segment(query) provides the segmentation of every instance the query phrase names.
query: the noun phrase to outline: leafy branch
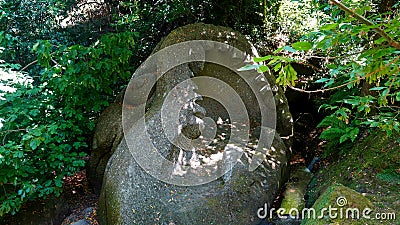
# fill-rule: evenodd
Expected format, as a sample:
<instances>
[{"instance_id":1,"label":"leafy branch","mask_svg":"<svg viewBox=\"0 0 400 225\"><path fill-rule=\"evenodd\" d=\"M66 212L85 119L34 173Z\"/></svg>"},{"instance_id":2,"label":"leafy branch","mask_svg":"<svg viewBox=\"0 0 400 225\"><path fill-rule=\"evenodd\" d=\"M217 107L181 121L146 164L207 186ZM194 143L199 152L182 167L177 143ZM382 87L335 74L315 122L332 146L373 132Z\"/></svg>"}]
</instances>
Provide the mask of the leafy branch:
<instances>
[{"instance_id":1,"label":"leafy branch","mask_svg":"<svg viewBox=\"0 0 400 225\"><path fill-rule=\"evenodd\" d=\"M1 131L0 134L14 132L22 131L26 131L26 129L15 129L11 130Z\"/></svg>"},{"instance_id":2,"label":"leafy branch","mask_svg":"<svg viewBox=\"0 0 400 225\"><path fill-rule=\"evenodd\" d=\"M392 60L384 66L379 68L376 70L369 73L365 76L360 76L356 79L345 83L334 87L324 89L312 90L306 90L294 87L295 86L289 85L288 84L289 88L290 88L297 91L307 93L317 93L335 90L340 88L345 87L348 85L359 82L360 81L372 76L373 75L382 71L391 65L397 62L400 58L400 56L398 56L398 57ZM397 68L394 72L400 71L400 68ZM393 77L393 81L397 76L397 75ZM390 88L392 86L391 84Z\"/></svg>"},{"instance_id":3,"label":"leafy branch","mask_svg":"<svg viewBox=\"0 0 400 225\"><path fill-rule=\"evenodd\" d=\"M337 6L338 7L342 10L350 14L350 15L358 20L363 23L370 26L375 26L375 24L366 18L359 14L355 12L343 4L339 1L335 0L330 0L329 2ZM374 27L373 29L380 35L386 39L389 43L389 45L398 49L400 49L400 43L397 42L391 37L383 30L379 27Z\"/></svg>"}]
</instances>

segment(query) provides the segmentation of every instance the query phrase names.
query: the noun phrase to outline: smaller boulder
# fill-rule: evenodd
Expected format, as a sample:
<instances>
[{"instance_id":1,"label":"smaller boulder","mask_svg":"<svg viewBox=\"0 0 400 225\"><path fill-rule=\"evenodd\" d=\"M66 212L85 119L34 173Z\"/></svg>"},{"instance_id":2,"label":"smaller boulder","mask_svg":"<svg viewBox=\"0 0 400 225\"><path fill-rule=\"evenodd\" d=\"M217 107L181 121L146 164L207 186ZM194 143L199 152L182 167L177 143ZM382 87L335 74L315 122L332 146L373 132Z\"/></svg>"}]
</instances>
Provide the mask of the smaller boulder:
<instances>
[{"instance_id":1,"label":"smaller boulder","mask_svg":"<svg viewBox=\"0 0 400 225\"><path fill-rule=\"evenodd\" d=\"M337 224L345 225L366 224L370 224L371 220L367 218L369 216L373 217L372 213L373 205L368 199L359 193L351 189L340 184L334 184L327 188L316 201L312 207L315 211L315 216L311 215L306 215L302 223L304 225L314 225ZM331 209L331 214L329 214L329 209ZM324 212L323 216L320 215Z\"/></svg>"},{"instance_id":2,"label":"smaller boulder","mask_svg":"<svg viewBox=\"0 0 400 225\"><path fill-rule=\"evenodd\" d=\"M71 224L69 225L90 225L90 222L86 220L80 220Z\"/></svg>"},{"instance_id":3,"label":"smaller boulder","mask_svg":"<svg viewBox=\"0 0 400 225\"><path fill-rule=\"evenodd\" d=\"M89 216L95 212L95 211L94 207L89 207L85 209L84 212L85 217Z\"/></svg>"},{"instance_id":4,"label":"smaller boulder","mask_svg":"<svg viewBox=\"0 0 400 225\"><path fill-rule=\"evenodd\" d=\"M292 169L289 181L285 184L286 188L283 195L283 199L280 208L284 209L286 210L279 213L282 215L288 215L294 217L298 216L296 211L291 210L296 209L301 212L305 207L305 202L304 198L307 186L311 179L312 175L305 166L301 165L297 165Z\"/></svg>"}]
</instances>

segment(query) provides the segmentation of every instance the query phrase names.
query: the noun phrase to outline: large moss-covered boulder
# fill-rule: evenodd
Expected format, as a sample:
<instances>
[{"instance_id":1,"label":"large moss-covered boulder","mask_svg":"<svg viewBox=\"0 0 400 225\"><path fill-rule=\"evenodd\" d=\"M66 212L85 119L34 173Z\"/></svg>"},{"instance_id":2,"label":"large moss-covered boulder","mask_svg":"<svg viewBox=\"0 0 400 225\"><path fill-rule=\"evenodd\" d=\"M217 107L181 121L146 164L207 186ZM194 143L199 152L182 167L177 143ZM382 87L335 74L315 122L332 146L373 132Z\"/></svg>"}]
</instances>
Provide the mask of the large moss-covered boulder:
<instances>
[{"instance_id":1,"label":"large moss-covered boulder","mask_svg":"<svg viewBox=\"0 0 400 225\"><path fill-rule=\"evenodd\" d=\"M279 189L287 178L288 148L280 136L290 135L292 130L292 121L283 92L275 85L273 76L265 73L265 78L269 81L269 85L263 86L272 91L267 106L261 105L247 83L233 71L213 63L201 62L199 63L184 63L166 72L157 82L154 93L147 104L145 126L136 126L136 120L132 120L131 128L113 154L106 167L100 199L99 216L103 224L252 224L257 224L261 221L257 216L257 210L272 202ZM184 152L181 146L172 144L163 132L165 128L162 124L162 111L165 99L172 96L179 102L179 94L191 95L197 84L193 82L188 84L187 88L174 90L175 86L188 79L205 76L219 79L229 85L243 101L250 120L249 133L249 141L247 145L236 145L235 140L229 147L242 153L241 158L232 163L227 156L224 166L231 165L225 173L217 179L196 186L175 184L167 180L161 181L148 173L152 168L143 169L132 155L132 151L142 152L145 157L154 151L141 137L143 132L147 132L153 145L157 147L158 153L175 165L170 177L188 174L193 167L204 164L222 166L217 162L213 163L220 155L224 159L231 131L240 124L230 124L229 115L222 105L213 99L197 94L190 101L186 108L182 108L179 123L183 135L190 139L201 138L198 123L206 116L215 120L217 129L214 141L208 148L193 152ZM245 37L237 32L228 28L202 24L194 24L182 27L172 32L156 47L155 52L173 44L193 40L211 40L229 44L252 56L253 50ZM272 146L262 146L265 142L259 138L266 129L261 122L261 108L270 107L276 102L277 133L270 135ZM205 46L204 52L228 62L237 60L237 54L227 55L226 49L215 43ZM248 171L258 147L264 150L261 163L254 171ZM124 97L130 106L123 106L123 110L131 111L134 116L136 108L135 104L143 103L143 99ZM255 71L251 71L256 83L265 84L265 80ZM161 174L170 174L169 167L158 172ZM156 66L162 65L167 58L157 60ZM258 89L256 94L263 95L265 89ZM144 81L152 80L151 73ZM159 168L158 162L154 161L154 167ZM237 64L236 70L245 64ZM275 119L274 115L270 113L270 117ZM128 93L131 87L127 86ZM177 136L178 141L181 136Z\"/></svg>"}]
</instances>

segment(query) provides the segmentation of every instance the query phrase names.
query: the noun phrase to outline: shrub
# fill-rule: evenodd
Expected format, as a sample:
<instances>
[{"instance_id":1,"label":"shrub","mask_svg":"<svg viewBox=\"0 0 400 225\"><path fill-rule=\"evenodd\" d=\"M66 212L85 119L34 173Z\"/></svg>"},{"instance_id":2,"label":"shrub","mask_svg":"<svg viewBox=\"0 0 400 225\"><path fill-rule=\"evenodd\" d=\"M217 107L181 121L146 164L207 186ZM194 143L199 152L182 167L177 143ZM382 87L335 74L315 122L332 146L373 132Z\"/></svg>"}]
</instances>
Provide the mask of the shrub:
<instances>
[{"instance_id":1,"label":"shrub","mask_svg":"<svg viewBox=\"0 0 400 225\"><path fill-rule=\"evenodd\" d=\"M0 71L1 79L0 98L0 116L1 120L0 137L0 216L9 213L15 214L24 202L52 194L58 195L62 192L63 177L71 175L78 171L84 164L84 151L88 146L88 142L95 125L95 120L100 112L115 94L113 90L119 83L127 81L131 75L130 57L134 46L132 33L124 33L103 35L95 44L88 47L78 45L68 46L54 46L48 41L41 41L33 46L33 51L37 56L40 67L40 74L29 74L17 71L4 64Z\"/></svg>"}]
</instances>

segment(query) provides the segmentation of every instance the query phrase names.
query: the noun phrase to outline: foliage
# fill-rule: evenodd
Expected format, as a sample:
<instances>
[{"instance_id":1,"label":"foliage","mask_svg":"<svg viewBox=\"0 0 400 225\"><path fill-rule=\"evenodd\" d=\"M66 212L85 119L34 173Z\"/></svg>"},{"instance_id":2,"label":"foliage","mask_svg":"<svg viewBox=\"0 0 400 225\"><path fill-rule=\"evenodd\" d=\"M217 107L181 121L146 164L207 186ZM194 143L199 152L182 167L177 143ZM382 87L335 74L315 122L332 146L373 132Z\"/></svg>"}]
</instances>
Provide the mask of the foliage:
<instances>
[{"instance_id":1,"label":"foliage","mask_svg":"<svg viewBox=\"0 0 400 225\"><path fill-rule=\"evenodd\" d=\"M385 182L400 185L400 173L393 169L388 169L384 171L383 172L378 174L377 177L379 179Z\"/></svg>"},{"instance_id":2,"label":"foliage","mask_svg":"<svg viewBox=\"0 0 400 225\"><path fill-rule=\"evenodd\" d=\"M0 215L17 212L23 202L51 194L59 195L62 190L63 177L71 175L78 171L84 164L82 157L95 125L95 120L100 112L108 103L113 95L113 91L119 82L128 80L132 72L129 61L134 47L133 34L128 32L104 35L95 43L88 47L78 45L66 46L55 46L48 41L41 41L34 45L32 50L37 56L41 71L36 77L22 72L15 72L8 68L2 68L1 72L3 81L0 104L0 116L2 123L0 130L0 186L2 191L0 195Z\"/></svg>"},{"instance_id":3,"label":"foliage","mask_svg":"<svg viewBox=\"0 0 400 225\"><path fill-rule=\"evenodd\" d=\"M259 38L264 33L264 22L273 15L276 14L279 7L278 0L267 1L267 0L203 0L174 0L170 1L162 0L128 1L116 1L110 0L110 4L113 14L112 23L116 30L121 31L128 31L137 33L136 43L137 49L135 66L137 66L146 59L159 41L177 27L199 22L230 27L243 33L248 34L255 39Z\"/></svg>"},{"instance_id":4,"label":"foliage","mask_svg":"<svg viewBox=\"0 0 400 225\"><path fill-rule=\"evenodd\" d=\"M283 0L280 5L278 13L278 20L281 24L281 28L282 32L286 32L290 37L300 37L304 34L311 31L317 27L322 19L324 19L327 15L320 11L314 9L315 5L313 0L291 1L293 0Z\"/></svg>"},{"instance_id":5,"label":"foliage","mask_svg":"<svg viewBox=\"0 0 400 225\"><path fill-rule=\"evenodd\" d=\"M336 91L336 95L332 95L331 100L322 105L319 109L331 114L319 126L328 128L321 134L322 138L338 143L355 140L361 129L379 127L390 135L393 131L400 132L399 118L400 86L399 68L400 64L399 58L400 48L398 44L400 39L399 20L400 15L389 12L385 14L376 14L378 10L375 5L362 1L358 2L346 1L351 7L322 4L319 8L327 14L321 22L319 28L303 36L300 41L294 43L289 46L284 46L276 50L274 54L254 59L257 64L253 66L263 72L270 68L278 74L277 83L284 86L300 91L311 93L319 92ZM291 65L296 62L307 64L308 60L314 58L323 59L327 73L321 75L315 82L323 85L321 90L307 91L293 87L298 79L298 75ZM344 98L334 98L340 95ZM260 64L267 61L267 65Z\"/></svg>"},{"instance_id":6,"label":"foliage","mask_svg":"<svg viewBox=\"0 0 400 225\"><path fill-rule=\"evenodd\" d=\"M330 128L323 131L320 136L321 139L329 140L327 145L327 149L324 153L324 157L328 155L334 151L336 152L343 153L351 147L346 141L354 142L356 139L360 131L358 127L349 126L344 122L337 118L341 118L346 113L343 109L342 111L337 111L333 114L326 117L318 124L318 127L328 127ZM346 143L339 148L341 149L336 148L345 142ZM342 116L337 114L342 113Z\"/></svg>"},{"instance_id":7,"label":"foliage","mask_svg":"<svg viewBox=\"0 0 400 225\"><path fill-rule=\"evenodd\" d=\"M245 34L249 34L251 40L255 45L261 54L271 54L275 49L296 41L304 34L312 30L318 26L321 19L325 17L326 15L314 7L314 0L306 0L298 1L290 0L268 1L264 0L264 23L260 26L252 26L251 29L244 32Z\"/></svg>"},{"instance_id":8,"label":"foliage","mask_svg":"<svg viewBox=\"0 0 400 225\"><path fill-rule=\"evenodd\" d=\"M54 42L65 43L65 35L63 38L63 33L56 29L60 19L66 16L66 13L74 1L72 0L63 1L55 0L44 1L34 0L2 0L0 3L0 40L1 46L7 49L2 55L0 52L0 57L8 62L15 62L23 65L33 60L34 55L30 54L30 47L39 39L53 39ZM7 46L3 45L7 43Z\"/></svg>"}]
</instances>

